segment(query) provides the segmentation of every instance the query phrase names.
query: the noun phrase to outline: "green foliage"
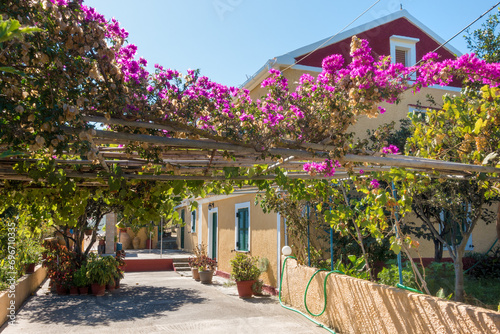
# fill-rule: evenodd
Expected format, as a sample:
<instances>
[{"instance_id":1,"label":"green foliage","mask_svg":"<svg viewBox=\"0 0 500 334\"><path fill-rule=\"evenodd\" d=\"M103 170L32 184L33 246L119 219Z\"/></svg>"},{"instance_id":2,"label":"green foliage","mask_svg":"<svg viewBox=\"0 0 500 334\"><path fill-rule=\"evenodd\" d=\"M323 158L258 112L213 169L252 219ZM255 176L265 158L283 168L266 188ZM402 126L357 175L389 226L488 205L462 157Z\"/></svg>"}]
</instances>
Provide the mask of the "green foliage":
<instances>
[{"instance_id":1,"label":"green foliage","mask_svg":"<svg viewBox=\"0 0 500 334\"><path fill-rule=\"evenodd\" d=\"M471 253L467 255L475 260L474 266L470 268L467 272L467 276L478 279L489 279L496 278L500 277L500 248L497 247L495 250L488 254L476 253Z\"/></svg>"},{"instance_id":2,"label":"green foliage","mask_svg":"<svg viewBox=\"0 0 500 334\"><path fill-rule=\"evenodd\" d=\"M498 33L499 17L499 13L490 15L486 21L482 25L480 29L475 29L472 33L468 31L464 37L467 43L468 49L479 57L489 62L494 63L500 62L500 36Z\"/></svg>"},{"instance_id":3,"label":"green foliage","mask_svg":"<svg viewBox=\"0 0 500 334\"><path fill-rule=\"evenodd\" d=\"M391 263L380 271L377 276L379 283L392 286L396 286L399 282L399 270L397 264ZM415 289L419 289L419 287L415 280L415 276L412 269L410 264L406 261L403 265L402 270L403 285Z\"/></svg>"},{"instance_id":4,"label":"green foliage","mask_svg":"<svg viewBox=\"0 0 500 334\"><path fill-rule=\"evenodd\" d=\"M84 264L76 271L73 278L73 282L74 286L79 287L83 287L87 286L91 283L87 276L87 268L85 264Z\"/></svg>"},{"instance_id":5,"label":"green foliage","mask_svg":"<svg viewBox=\"0 0 500 334\"><path fill-rule=\"evenodd\" d=\"M105 285L116 278L117 269L119 265L116 259L112 256L105 256L103 257L93 254L89 258L87 264L87 277L90 283L97 283L101 285Z\"/></svg>"},{"instance_id":6,"label":"green foliage","mask_svg":"<svg viewBox=\"0 0 500 334\"><path fill-rule=\"evenodd\" d=\"M426 268L425 273L425 280L430 293L439 297L438 294L440 290L445 296L453 295L454 291L454 280L455 276L454 267L453 263L447 262L433 262Z\"/></svg>"},{"instance_id":7,"label":"green foliage","mask_svg":"<svg viewBox=\"0 0 500 334\"><path fill-rule=\"evenodd\" d=\"M366 269L366 264L364 258L360 257L359 258L354 255L347 255L348 261L343 261L341 257L334 265L334 270L340 271L345 274L354 277L361 279L369 279L369 274Z\"/></svg>"},{"instance_id":8,"label":"green foliage","mask_svg":"<svg viewBox=\"0 0 500 334\"><path fill-rule=\"evenodd\" d=\"M5 21L0 18L0 43L8 41L15 38L22 39L24 34L30 34L30 33L43 31L44 30L39 28L33 27L22 27L18 20L13 19L9 19Z\"/></svg>"},{"instance_id":9,"label":"green foliage","mask_svg":"<svg viewBox=\"0 0 500 334\"><path fill-rule=\"evenodd\" d=\"M256 280L260 277L261 272L258 267L258 259L250 256L244 253L238 253L231 261L232 270L231 274L232 278L236 281L241 281Z\"/></svg>"}]
</instances>

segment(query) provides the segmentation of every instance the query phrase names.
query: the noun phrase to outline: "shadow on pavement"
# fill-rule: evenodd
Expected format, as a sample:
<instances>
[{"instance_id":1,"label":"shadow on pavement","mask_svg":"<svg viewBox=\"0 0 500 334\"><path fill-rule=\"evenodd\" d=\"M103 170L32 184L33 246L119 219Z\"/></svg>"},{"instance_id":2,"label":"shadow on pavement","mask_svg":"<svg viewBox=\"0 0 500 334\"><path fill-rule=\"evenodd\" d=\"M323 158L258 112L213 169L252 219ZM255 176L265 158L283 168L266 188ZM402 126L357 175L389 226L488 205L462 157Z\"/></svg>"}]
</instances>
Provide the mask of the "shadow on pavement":
<instances>
[{"instance_id":1,"label":"shadow on pavement","mask_svg":"<svg viewBox=\"0 0 500 334\"><path fill-rule=\"evenodd\" d=\"M112 293L106 292L106 296L96 297L91 295L83 296L62 296L52 295L38 296L25 305L23 309L30 322L43 323L58 323L67 325L108 326L114 322L144 318L168 317L168 312L177 310L184 305L204 303L206 299L200 296L198 291L191 289L130 285L122 284L121 288Z\"/></svg>"}]
</instances>

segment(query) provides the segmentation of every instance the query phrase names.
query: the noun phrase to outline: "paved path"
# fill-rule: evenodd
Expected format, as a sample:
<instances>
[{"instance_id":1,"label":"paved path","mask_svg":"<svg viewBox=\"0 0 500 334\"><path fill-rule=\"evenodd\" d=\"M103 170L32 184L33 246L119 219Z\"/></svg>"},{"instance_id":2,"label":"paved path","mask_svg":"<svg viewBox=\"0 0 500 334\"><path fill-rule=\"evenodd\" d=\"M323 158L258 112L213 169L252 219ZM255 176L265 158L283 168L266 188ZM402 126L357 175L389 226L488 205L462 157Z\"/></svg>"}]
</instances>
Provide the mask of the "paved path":
<instances>
[{"instance_id":1,"label":"paved path","mask_svg":"<svg viewBox=\"0 0 500 334\"><path fill-rule=\"evenodd\" d=\"M177 333L181 334L200 333L207 334L216 333L257 334L302 333L329 333L298 314L281 307L276 297L256 297L246 300L238 298L235 286L228 286L228 281L222 278L214 278L214 285L204 285L190 278L181 276L173 271L153 272L127 273L119 290L101 297L90 296L59 296L49 293L47 283L33 296L26 302L17 315L17 324L3 327L2 334L57 333L111 333L115 334L136 333Z\"/></svg>"}]
</instances>

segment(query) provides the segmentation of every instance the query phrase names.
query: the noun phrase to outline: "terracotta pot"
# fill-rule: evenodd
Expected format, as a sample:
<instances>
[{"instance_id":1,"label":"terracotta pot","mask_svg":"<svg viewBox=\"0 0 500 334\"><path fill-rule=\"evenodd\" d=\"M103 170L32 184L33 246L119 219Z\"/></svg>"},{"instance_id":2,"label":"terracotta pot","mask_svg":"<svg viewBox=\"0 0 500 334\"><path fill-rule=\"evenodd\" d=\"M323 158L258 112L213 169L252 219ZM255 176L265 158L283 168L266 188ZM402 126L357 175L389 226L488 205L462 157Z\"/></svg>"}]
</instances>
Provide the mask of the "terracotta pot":
<instances>
[{"instance_id":1,"label":"terracotta pot","mask_svg":"<svg viewBox=\"0 0 500 334\"><path fill-rule=\"evenodd\" d=\"M119 238L119 242L123 243L122 244L122 248L123 250L128 249L130 249L131 245L131 238L125 229L125 231L120 230Z\"/></svg>"},{"instance_id":2,"label":"terracotta pot","mask_svg":"<svg viewBox=\"0 0 500 334\"><path fill-rule=\"evenodd\" d=\"M200 277L199 273L198 268L191 268L192 272L192 276L196 281L200 281Z\"/></svg>"},{"instance_id":3,"label":"terracotta pot","mask_svg":"<svg viewBox=\"0 0 500 334\"><path fill-rule=\"evenodd\" d=\"M34 273L36 264L35 263L31 263L26 266L26 273L29 274Z\"/></svg>"},{"instance_id":4,"label":"terracotta pot","mask_svg":"<svg viewBox=\"0 0 500 334\"><path fill-rule=\"evenodd\" d=\"M253 280L249 280L249 281L236 281L238 293L240 298L251 298L253 294L252 288L253 284L257 281Z\"/></svg>"},{"instance_id":5,"label":"terracotta pot","mask_svg":"<svg viewBox=\"0 0 500 334\"><path fill-rule=\"evenodd\" d=\"M78 295L78 287L70 287L69 292L70 290L70 295Z\"/></svg>"},{"instance_id":6,"label":"terracotta pot","mask_svg":"<svg viewBox=\"0 0 500 334\"><path fill-rule=\"evenodd\" d=\"M120 279L115 279L115 289L119 289L120 287Z\"/></svg>"},{"instance_id":7,"label":"terracotta pot","mask_svg":"<svg viewBox=\"0 0 500 334\"><path fill-rule=\"evenodd\" d=\"M93 296L94 295L99 296L103 296L105 293L106 285L101 285L97 283L92 283L91 288Z\"/></svg>"},{"instance_id":8,"label":"terracotta pot","mask_svg":"<svg viewBox=\"0 0 500 334\"><path fill-rule=\"evenodd\" d=\"M207 271L199 271L199 275L201 283L206 284L211 284L212 282L213 275L213 271L209 270L205 270Z\"/></svg>"},{"instance_id":9,"label":"terracotta pot","mask_svg":"<svg viewBox=\"0 0 500 334\"><path fill-rule=\"evenodd\" d=\"M150 249L154 248L152 246L153 242L152 239L147 239L146 242L146 249Z\"/></svg>"},{"instance_id":10,"label":"terracotta pot","mask_svg":"<svg viewBox=\"0 0 500 334\"><path fill-rule=\"evenodd\" d=\"M115 284L114 282L110 284L109 282L106 286L106 290L110 290L108 291L113 292L115 289Z\"/></svg>"},{"instance_id":11,"label":"terracotta pot","mask_svg":"<svg viewBox=\"0 0 500 334\"><path fill-rule=\"evenodd\" d=\"M85 235L90 236L92 235L93 231L92 229L87 229L84 231Z\"/></svg>"},{"instance_id":12,"label":"terracotta pot","mask_svg":"<svg viewBox=\"0 0 500 334\"><path fill-rule=\"evenodd\" d=\"M134 249L139 249L140 245L140 237L137 236L133 238L132 244Z\"/></svg>"},{"instance_id":13,"label":"terracotta pot","mask_svg":"<svg viewBox=\"0 0 500 334\"><path fill-rule=\"evenodd\" d=\"M68 289L58 284L56 284L56 291L58 295L67 295L68 291Z\"/></svg>"},{"instance_id":14,"label":"terracotta pot","mask_svg":"<svg viewBox=\"0 0 500 334\"><path fill-rule=\"evenodd\" d=\"M88 293L88 286L84 286L86 287L80 287L78 288L80 296L81 295L87 295Z\"/></svg>"}]
</instances>

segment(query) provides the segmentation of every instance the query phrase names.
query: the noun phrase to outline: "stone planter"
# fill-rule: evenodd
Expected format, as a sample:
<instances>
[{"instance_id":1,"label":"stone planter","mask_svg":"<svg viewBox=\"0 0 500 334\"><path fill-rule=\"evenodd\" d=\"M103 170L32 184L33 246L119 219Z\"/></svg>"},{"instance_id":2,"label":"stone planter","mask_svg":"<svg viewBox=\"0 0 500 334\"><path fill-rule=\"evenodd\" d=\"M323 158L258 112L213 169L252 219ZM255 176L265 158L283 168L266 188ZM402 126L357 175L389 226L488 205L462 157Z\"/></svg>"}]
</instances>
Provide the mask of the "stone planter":
<instances>
[{"instance_id":1,"label":"stone planter","mask_svg":"<svg viewBox=\"0 0 500 334\"><path fill-rule=\"evenodd\" d=\"M211 284L212 282L213 275L213 271L209 270L205 271L199 271L199 275L201 283L206 284Z\"/></svg>"},{"instance_id":2,"label":"stone planter","mask_svg":"<svg viewBox=\"0 0 500 334\"><path fill-rule=\"evenodd\" d=\"M70 290L70 295L74 295L73 296L80 294L79 293L78 287L72 287L68 290Z\"/></svg>"},{"instance_id":3,"label":"stone planter","mask_svg":"<svg viewBox=\"0 0 500 334\"><path fill-rule=\"evenodd\" d=\"M249 280L249 281L236 281L238 293L240 298L251 298L253 294L252 288L253 284L257 281L253 280Z\"/></svg>"}]
</instances>

